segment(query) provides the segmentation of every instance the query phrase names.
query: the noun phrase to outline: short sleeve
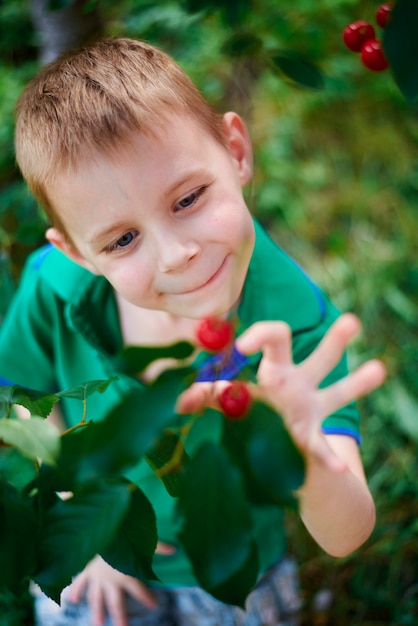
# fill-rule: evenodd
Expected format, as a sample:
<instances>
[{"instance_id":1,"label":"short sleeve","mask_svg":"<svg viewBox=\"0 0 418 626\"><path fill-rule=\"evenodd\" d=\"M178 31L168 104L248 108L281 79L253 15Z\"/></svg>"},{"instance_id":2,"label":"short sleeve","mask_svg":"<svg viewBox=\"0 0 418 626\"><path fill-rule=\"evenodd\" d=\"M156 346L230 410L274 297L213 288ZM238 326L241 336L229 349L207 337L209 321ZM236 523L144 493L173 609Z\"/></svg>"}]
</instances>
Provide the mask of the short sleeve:
<instances>
[{"instance_id":1,"label":"short sleeve","mask_svg":"<svg viewBox=\"0 0 418 626\"><path fill-rule=\"evenodd\" d=\"M29 256L24 268L17 291L0 327L0 378L3 384L16 384L46 391L55 391L56 385L53 364L52 339L57 320L61 317L59 309L64 305L41 279L39 269L39 256L43 253L43 249Z\"/></svg>"}]
</instances>

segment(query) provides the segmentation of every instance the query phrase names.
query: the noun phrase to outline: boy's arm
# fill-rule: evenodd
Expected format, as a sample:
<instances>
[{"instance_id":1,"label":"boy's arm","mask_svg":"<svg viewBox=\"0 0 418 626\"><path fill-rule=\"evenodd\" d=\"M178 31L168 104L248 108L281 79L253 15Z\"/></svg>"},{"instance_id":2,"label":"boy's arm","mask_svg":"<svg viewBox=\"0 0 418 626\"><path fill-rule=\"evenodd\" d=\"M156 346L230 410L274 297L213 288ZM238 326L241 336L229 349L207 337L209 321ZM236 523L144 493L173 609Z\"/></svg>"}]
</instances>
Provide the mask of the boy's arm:
<instances>
[{"instance_id":1,"label":"boy's arm","mask_svg":"<svg viewBox=\"0 0 418 626\"><path fill-rule=\"evenodd\" d=\"M315 457L308 457L305 483L298 493L301 517L308 530L317 543L328 553L336 557L346 556L365 542L370 535L375 525L375 509L373 500L367 485L357 443L353 438L343 435L329 435L325 437L332 451L346 464L346 468L341 472L332 471Z\"/></svg>"},{"instance_id":2,"label":"boy's arm","mask_svg":"<svg viewBox=\"0 0 418 626\"><path fill-rule=\"evenodd\" d=\"M324 435L321 427L324 418L359 397L363 396L383 383L386 371L380 361L369 361L343 378L325 388L318 387L321 382L340 360L349 342L358 333L360 326L359 320L351 314L344 314L334 323L315 350L298 366L293 363L291 352L291 334L289 328L279 323L259 323L250 328L237 342L237 347L247 354L262 350L263 355L257 374L258 383L253 390L256 394L275 408L281 414L292 437L305 456L307 467L305 482L299 492L301 516L310 533L322 548L334 556L347 555L364 543L372 531L375 523L375 513L374 504L366 482L357 444L350 436Z\"/></svg>"}]
</instances>

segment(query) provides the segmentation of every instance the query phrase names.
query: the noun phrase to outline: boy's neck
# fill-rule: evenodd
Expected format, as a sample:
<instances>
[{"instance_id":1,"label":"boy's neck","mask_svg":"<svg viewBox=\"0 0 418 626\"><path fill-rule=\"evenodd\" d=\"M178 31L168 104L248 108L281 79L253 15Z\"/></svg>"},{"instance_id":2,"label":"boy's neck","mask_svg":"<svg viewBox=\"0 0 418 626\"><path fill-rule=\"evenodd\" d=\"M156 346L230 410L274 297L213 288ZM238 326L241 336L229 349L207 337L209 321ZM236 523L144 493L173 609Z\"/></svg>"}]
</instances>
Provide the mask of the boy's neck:
<instances>
[{"instance_id":1,"label":"boy's neck","mask_svg":"<svg viewBox=\"0 0 418 626\"><path fill-rule=\"evenodd\" d=\"M160 345L168 345L183 340L194 341L196 329L197 321L193 319L176 316L164 311L151 310L138 307L132 304L117 294L116 299L118 307L121 330L124 345L135 345L139 346Z\"/></svg>"},{"instance_id":2,"label":"boy's neck","mask_svg":"<svg viewBox=\"0 0 418 626\"><path fill-rule=\"evenodd\" d=\"M118 307L122 335L124 345L146 346L169 345L184 340L194 343L197 321L192 319L172 315L164 311L158 311L145 309L135 306L116 294L116 299ZM146 383L151 382L162 373L165 369L178 366L178 362L174 359L157 359L141 375L142 381Z\"/></svg>"}]
</instances>

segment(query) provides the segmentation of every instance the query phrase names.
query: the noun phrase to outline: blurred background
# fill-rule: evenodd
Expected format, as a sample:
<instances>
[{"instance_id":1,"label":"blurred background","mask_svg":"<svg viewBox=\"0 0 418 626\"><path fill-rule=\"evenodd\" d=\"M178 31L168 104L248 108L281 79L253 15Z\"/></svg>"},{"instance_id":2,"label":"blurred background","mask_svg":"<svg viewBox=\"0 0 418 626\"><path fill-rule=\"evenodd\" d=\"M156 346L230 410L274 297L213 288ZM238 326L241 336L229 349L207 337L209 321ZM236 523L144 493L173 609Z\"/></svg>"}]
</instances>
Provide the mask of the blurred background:
<instances>
[{"instance_id":1,"label":"blurred background","mask_svg":"<svg viewBox=\"0 0 418 626\"><path fill-rule=\"evenodd\" d=\"M254 142L255 178L246 192L251 210L283 248L294 257L329 294L341 309L355 312L362 320L364 331L351 350L352 365L374 356L383 359L390 373L386 385L362 402L362 453L378 514L376 529L367 544L347 559L332 559L317 548L293 513L288 518L291 546L301 565L305 625L415 626L418 622L418 452L418 252L418 111L399 91L390 70L378 73L367 70L342 43L342 31L348 23L361 19L375 23L376 0L252 0L158 0L0 0L0 320L6 311L28 252L44 242L45 222L38 207L28 193L15 166L13 147L13 106L24 85L43 63L49 62L66 49L102 35L135 37L155 43L175 57L219 111L236 110L246 119ZM30 599L0 595L0 626L31 625Z\"/></svg>"}]
</instances>

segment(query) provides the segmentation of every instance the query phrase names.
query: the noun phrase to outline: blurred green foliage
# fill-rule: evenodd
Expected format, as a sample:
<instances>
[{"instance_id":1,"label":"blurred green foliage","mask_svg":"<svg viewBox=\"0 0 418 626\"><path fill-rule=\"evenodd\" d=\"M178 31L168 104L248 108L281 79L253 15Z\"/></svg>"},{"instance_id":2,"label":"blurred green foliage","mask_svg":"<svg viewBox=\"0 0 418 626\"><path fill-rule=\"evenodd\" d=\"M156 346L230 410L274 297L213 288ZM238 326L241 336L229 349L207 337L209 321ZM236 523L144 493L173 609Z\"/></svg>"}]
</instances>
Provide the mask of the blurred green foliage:
<instances>
[{"instance_id":1,"label":"blurred green foliage","mask_svg":"<svg viewBox=\"0 0 418 626\"><path fill-rule=\"evenodd\" d=\"M223 110L234 108L247 118L254 144L255 177L246 194L250 207L278 241L322 285L342 309L356 312L363 322L363 333L353 346L351 356L353 364L374 356L384 359L388 369L388 382L360 404L364 414L362 453L378 513L376 530L365 546L347 559L330 559L318 549L295 517L288 520L293 549L300 561L305 600L306 624L381 626L418 624L418 503L416 481L418 466L418 387L417 376L418 328L418 161L418 120L416 106L407 102L390 70L379 74L368 71L342 44L341 32L348 23L362 18L372 22L379 2L370 0L296 0L292 3L208 0L168 1L126 0L116 3L104 0L100 4L109 35L124 35L150 40L175 56L213 104ZM5 26L0 45L0 315L5 312L26 253L41 241L44 224L37 206L27 193L13 162L13 105L24 84L36 70L36 35L31 26L27 1L13 0L0 3L0 22ZM320 590L330 589L335 600L321 612L315 604Z\"/></svg>"}]
</instances>

